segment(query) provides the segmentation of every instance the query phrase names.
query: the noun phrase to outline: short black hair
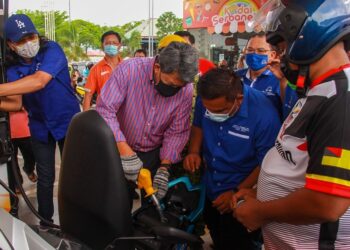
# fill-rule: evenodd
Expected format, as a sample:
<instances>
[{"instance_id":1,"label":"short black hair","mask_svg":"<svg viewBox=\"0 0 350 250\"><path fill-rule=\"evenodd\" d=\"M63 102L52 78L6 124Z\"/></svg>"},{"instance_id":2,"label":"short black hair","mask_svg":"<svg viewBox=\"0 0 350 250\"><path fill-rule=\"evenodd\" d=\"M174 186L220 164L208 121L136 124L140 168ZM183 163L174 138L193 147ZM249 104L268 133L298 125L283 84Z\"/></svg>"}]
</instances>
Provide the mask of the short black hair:
<instances>
[{"instance_id":1,"label":"short black hair","mask_svg":"<svg viewBox=\"0 0 350 250\"><path fill-rule=\"evenodd\" d=\"M186 31L177 31L173 34L176 35L183 37L187 37L185 36L189 37L189 40L192 46L193 45L195 44L195 38L190 32Z\"/></svg>"},{"instance_id":2,"label":"short black hair","mask_svg":"<svg viewBox=\"0 0 350 250\"><path fill-rule=\"evenodd\" d=\"M225 69L215 68L210 70L200 77L197 86L197 91L198 95L204 99L211 100L222 97L226 97L227 101L234 101L238 94L242 94L243 90L243 84L239 77L232 71Z\"/></svg>"},{"instance_id":3,"label":"short black hair","mask_svg":"<svg viewBox=\"0 0 350 250\"><path fill-rule=\"evenodd\" d=\"M261 38L266 37L266 33L264 32L260 32L258 33L254 33L249 37L247 42L246 45L248 44L251 39L257 37ZM278 48L274 45L271 44L266 41L270 46L271 50L274 51L279 52Z\"/></svg>"},{"instance_id":4,"label":"short black hair","mask_svg":"<svg viewBox=\"0 0 350 250\"><path fill-rule=\"evenodd\" d=\"M121 36L119 35L120 34L112 30L110 30L104 33L103 34L101 37L101 43L103 43L106 36L113 35L115 35L118 39L121 44Z\"/></svg>"},{"instance_id":5,"label":"short black hair","mask_svg":"<svg viewBox=\"0 0 350 250\"><path fill-rule=\"evenodd\" d=\"M134 53L134 57L136 53L142 53L146 56L147 56L147 52L143 49L137 49Z\"/></svg>"}]
</instances>

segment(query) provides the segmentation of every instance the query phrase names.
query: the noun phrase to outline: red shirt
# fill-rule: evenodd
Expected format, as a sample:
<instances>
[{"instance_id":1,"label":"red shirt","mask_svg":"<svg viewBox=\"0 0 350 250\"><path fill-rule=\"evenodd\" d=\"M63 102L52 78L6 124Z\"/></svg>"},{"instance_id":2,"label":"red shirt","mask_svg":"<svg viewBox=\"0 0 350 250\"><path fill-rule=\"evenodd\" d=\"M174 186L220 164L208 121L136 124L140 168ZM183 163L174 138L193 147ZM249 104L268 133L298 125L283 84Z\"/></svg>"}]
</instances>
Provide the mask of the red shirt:
<instances>
[{"instance_id":1,"label":"red shirt","mask_svg":"<svg viewBox=\"0 0 350 250\"><path fill-rule=\"evenodd\" d=\"M86 88L91 90L91 94L95 93L100 94L101 90L105 83L109 78L113 70L111 66L108 63L104 57L103 59L93 66L90 71L85 87ZM118 56L119 63L120 63L122 59Z\"/></svg>"}]
</instances>

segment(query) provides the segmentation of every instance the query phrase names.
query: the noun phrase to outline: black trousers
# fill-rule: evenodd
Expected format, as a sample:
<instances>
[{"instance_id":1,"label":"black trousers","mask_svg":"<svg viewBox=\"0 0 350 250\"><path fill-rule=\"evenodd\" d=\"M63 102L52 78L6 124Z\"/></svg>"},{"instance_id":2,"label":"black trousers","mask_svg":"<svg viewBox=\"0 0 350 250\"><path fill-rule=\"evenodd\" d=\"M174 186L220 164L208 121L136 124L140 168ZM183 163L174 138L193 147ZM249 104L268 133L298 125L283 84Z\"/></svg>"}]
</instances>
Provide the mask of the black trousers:
<instances>
[{"instance_id":1,"label":"black trousers","mask_svg":"<svg viewBox=\"0 0 350 250\"><path fill-rule=\"evenodd\" d=\"M159 156L160 152L160 148L158 148L148 152L142 152L136 151L137 156L138 156L143 163L143 168L149 169L151 173L152 181L156 172L160 165L160 158ZM132 208L133 202L133 196L136 185L134 182L129 181L128 189L129 193L129 197L131 205L131 209ZM145 194L144 190L141 190L141 202L143 205L146 201L146 199L144 198L146 194Z\"/></svg>"},{"instance_id":2,"label":"black trousers","mask_svg":"<svg viewBox=\"0 0 350 250\"><path fill-rule=\"evenodd\" d=\"M37 190L38 210L40 215L45 219L53 222L52 217L54 213L53 193L55 177L55 158L56 144L58 144L61 156L63 151L64 142L65 138L58 141L55 140L51 134L49 133L48 142L42 142L37 140L32 137L32 146L36 161L37 161L37 176L38 174ZM42 225L45 225L44 221L39 223Z\"/></svg>"},{"instance_id":3,"label":"black trousers","mask_svg":"<svg viewBox=\"0 0 350 250\"><path fill-rule=\"evenodd\" d=\"M35 168L35 163L36 163L32 147L31 137L26 137L24 138L19 138L13 139L11 140L14 147L14 155L16 167L19 174L20 180L22 184L23 182L23 178L19 167L17 155L18 155L18 150L20 150L23 157L23 163L24 161L23 169L24 171L27 175L33 172ZM12 173L12 168L9 168L9 180L14 182L13 171ZM17 185L12 185L15 186Z\"/></svg>"},{"instance_id":4,"label":"black trousers","mask_svg":"<svg viewBox=\"0 0 350 250\"><path fill-rule=\"evenodd\" d=\"M256 250L261 249L262 239L261 231L259 230L249 233L245 227L238 221L233 217L232 213L224 214L221 215L217 209L212 207L212 203L208 198L205 203L204 216L204 220L210 232L211 237L213 241L214 247L215 250Z\"/></svg>"}]
</instances>

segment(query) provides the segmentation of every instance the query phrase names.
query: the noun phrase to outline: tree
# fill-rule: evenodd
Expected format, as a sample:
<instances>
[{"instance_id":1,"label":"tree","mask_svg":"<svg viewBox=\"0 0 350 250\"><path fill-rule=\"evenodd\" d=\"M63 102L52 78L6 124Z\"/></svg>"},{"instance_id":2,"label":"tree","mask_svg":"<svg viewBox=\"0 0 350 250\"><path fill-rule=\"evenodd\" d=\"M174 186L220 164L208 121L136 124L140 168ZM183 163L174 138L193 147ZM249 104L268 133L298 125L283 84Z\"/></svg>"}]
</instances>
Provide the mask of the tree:
<instances>
[{"instance_id":1,"label":"tree","mask_svg":"<svg viewBox=\"0 0 350 250\"><path fill-rule=\"evenodd\" d=\"M135 21L127 23L123 25L111 26L100 26L84 20L74 20L70 22L67 13L63 11L55 11L55 33L56 40L62 47L69 61L74 61L87 60L88 58L86 54L88 48L98 49L101 45L100 38L103 33L109 30L115 31L119 33L122 39L122 43L126 49L122 54L124 56L131 55L135 49L139 48L141 43L141 34L136 31L131 33L130 37L125 37L125 34L142 23L142 21ZM160 32L156 34L161 38L165 35L182 29L182 23L181 19L176 17L172 12L165 12L158 20L156 25ZM23 9L25 10L18 10L17 14L22 13L28 15L33 22L40 35L45 35L45 12L38 10L34 11Z\"/></svg>"},{"instance_id":2,"label":"tree","mask_svg":"<svg viewBox=\"0 0 350 250\"><path fill-rule=\"evenodd\" d=\"M137 31L132 31L132 32L129 38L125 37L124 40L123 45L127 47L127 49L123 54L123 56L127 56L127 55L131 56L135 50L140 48L141 40L141 33Z\"/></svg>"},{"instance_id":3,"label":"tree","mask_svg":"<svg viewBox=\"0 0 350 250\"><path fill-rule=\"evenodd\" d=\"M156 26L158 28L157 35L159 40L165 36L171 34L172 34L177 31L183 30L182 21L182 19L181 18L177 18L173 12L165 12L159 17L157 21Z\"/></svg>"}]
</instances>

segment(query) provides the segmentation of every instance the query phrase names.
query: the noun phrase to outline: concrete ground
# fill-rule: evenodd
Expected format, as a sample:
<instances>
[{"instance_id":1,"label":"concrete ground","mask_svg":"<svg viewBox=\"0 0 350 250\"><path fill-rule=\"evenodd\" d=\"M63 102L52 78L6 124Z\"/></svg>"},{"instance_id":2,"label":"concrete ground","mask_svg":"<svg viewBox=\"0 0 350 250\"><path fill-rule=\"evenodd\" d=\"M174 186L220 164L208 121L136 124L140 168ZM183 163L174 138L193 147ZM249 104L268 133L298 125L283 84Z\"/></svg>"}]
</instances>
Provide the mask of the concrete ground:
<instances>
[{"instance_id":1,"label":"concrete ground","mask_svg":"<svg viewBox=\"0 0 350 250\"><path fill-rule=\"evenodd\" d=\"M19 196L20 200L19 209L19 218L25 222L30 225L34 225L39 223L39 221L32 213L25 203L20 194ZM26 193L30 201L31 201L35 208L37 208L36 191L36 184L29 181L25 174L22 172L23 177L24 181L23 186ZM58 149L56 152L56 178L54 192L54 206L55 204L54 223L59 224L58 210L57 197L57 191L58 181L60 166L60 157ZM204 241L204 249L211 249L210 245L212 240L207 232L202 238ZM134 200L133 208L136 209L140 207L140 200ZM19 165L22 166L23 162L22 158L19 154Z\"/></svg>"}]
</instances>

